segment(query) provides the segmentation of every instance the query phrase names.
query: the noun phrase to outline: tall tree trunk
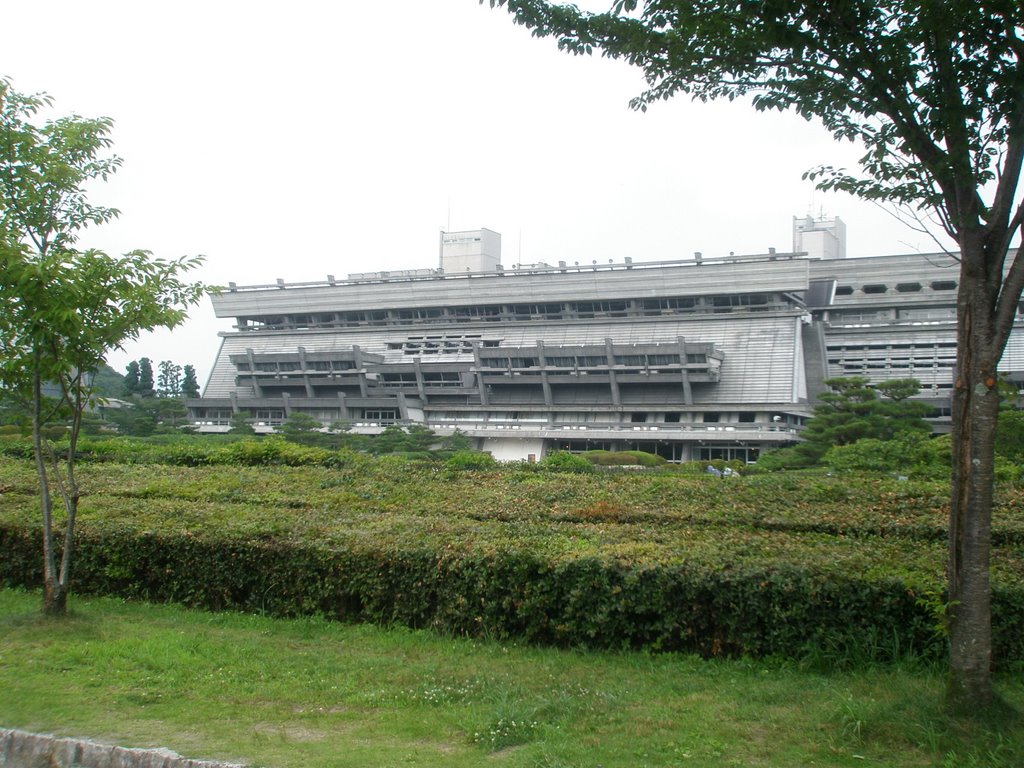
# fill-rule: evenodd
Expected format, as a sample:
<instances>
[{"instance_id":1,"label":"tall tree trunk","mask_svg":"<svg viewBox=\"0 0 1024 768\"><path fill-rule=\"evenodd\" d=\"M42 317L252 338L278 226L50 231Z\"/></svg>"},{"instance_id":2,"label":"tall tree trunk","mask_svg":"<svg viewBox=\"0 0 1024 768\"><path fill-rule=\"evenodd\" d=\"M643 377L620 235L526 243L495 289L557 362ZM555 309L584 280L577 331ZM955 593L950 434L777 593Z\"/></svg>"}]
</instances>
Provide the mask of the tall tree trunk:
<instances>
[{"instance_id":1,"label":"tall tree trunk","mask_svg":"<svg viewBox=\"0 0 1024 768\"><path fill-rule=\"evenodd\" d=\"M998 410L997 365L1002 349L993 319L993 287L986 278L982 258L965 247L962 251L963 258L958 303L958 336L957 367L952 410L953 468L949 528L949 559L948 564L950 639L950 669L949 692L953 706L968 708L989 705L993 698L991 683L991 591L989 574L994 471L994 444Z\"/></svg>"},{"instance_id":2,"label":"tall tree trunk","mask_svg":"<svg viewBox=\"0 0 1024 768\"><path fill-rule=\"evenodd\" d=\"M54 547L53 532L52 498L43 444L42 427L42 417L43 407L41 374L37 364L33 377L32 406L32 424L34 456L40 487L41 516L43 545L43 568L44 586L42 611L45 615L60 616L66 615L66 589L59 577ZM38 362L38 351L35 358Z\"/></svg>"}]
</instances>

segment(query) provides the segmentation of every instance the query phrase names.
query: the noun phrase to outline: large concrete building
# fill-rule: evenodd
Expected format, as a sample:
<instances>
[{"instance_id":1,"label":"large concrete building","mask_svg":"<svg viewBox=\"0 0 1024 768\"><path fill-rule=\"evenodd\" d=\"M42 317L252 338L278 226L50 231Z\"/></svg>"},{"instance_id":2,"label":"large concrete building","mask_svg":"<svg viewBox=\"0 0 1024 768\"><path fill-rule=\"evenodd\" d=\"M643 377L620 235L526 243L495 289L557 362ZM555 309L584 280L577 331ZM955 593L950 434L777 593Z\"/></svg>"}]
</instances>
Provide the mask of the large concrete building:
<instances>
[{"instance_id":1,"label":"large concrete building","mask_svg":"<svg viewBox=\"0 0 1024 768\"><path fill-rule=\"evenodd\" d=\"M947 417L955 359L955 305L959 263L949 254L845 258L845 229L840 219L795 219L793 252L641 263L501 265L499 234L488 231L441 233L440 268L353 274L320 282L231 287L212 299L217 316L236 320L222 345L202 398L188 403L193 423L202 431L226 431L234 412L247 413L259 431L271 431L293 413L306 413L326 424L345 421L356 432L375 433L394 423L424 423L441 436L460 430L501 460L538 458L550 450L641 449L675 460L755 459L761 450L794 441L827 377L858 374L878 380L913 376L923 382L922 397L934 405L937 424ZM1009 373L1024 372L1024 335L1014 334L1002 365Z\"/></svg>"}]
</instances>

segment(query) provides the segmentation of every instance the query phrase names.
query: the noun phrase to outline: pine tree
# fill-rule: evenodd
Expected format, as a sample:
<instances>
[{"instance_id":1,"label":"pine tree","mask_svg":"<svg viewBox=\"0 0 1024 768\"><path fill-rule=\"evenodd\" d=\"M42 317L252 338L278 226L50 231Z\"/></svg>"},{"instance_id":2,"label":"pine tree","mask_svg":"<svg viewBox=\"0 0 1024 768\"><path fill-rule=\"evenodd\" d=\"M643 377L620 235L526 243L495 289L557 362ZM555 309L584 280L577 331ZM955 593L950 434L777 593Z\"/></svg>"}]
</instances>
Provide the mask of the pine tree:
<instances>
[{"instance_id":1,"label":"pine tree","mask_svg":"<svg viewBox=\"0 0 1024 768\"><path fill-rule=\"evenodd\" d=\"M144 357L139 360L139 379L136 394L142 397L153 397L155 394L154 383L154 373L151 360L147 357Z\"/></svg>"},{"instance_id":2,"label":"pine tree","mask_svg":"<svg viewBox=\"0 0 1024 768\"><path fill-rule=\"evenodd\" d=\"M195 368L191 365L185 365L183 369L183 377L181 383L181 394L187 398L198 398L200 394Z\"/></svg>"},{"instance_id":3,"label":"pine tree","mask_svg":"<svg viewBox=\"0 0 1024 768\"><path fill-rule=\"evenodd\" d=\"M138 361L133 360L128 365L123 380L123 390L125 395L130 396L138 392L140 381L140 367Z\"/></svg>"}]
</instances>

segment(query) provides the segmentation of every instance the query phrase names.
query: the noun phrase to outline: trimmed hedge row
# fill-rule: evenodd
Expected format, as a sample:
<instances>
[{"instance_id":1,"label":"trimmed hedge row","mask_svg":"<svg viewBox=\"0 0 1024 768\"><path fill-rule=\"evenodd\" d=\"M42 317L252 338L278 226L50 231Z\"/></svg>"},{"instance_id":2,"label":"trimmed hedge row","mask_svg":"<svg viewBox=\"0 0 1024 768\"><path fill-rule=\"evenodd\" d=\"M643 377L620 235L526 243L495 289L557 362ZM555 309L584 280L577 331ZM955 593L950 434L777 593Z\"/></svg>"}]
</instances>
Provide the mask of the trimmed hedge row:
<instances>
[{"instance_id":1,"label":"trimmed hedge row","mask_svg":"<svg viewBox=\"0 0 1024 768\"><path fill-rule=\"evenodd\" d=\"M908 654L934 659L945 653L945 643L936 632L935 602L894 578L818 573L798 565L721 569L694 563L672 563L640 567L598 556L550 561L527 549L459 553L369 546L331 549L274 539L221 541L189 535L110 531L80 535L74 577L75 591L157 601L172 601L213 610L231 609L283 616L318 614L339 619L401 624L474 637L511 638L553 645L696 652L705 655L823 655L832 662L852 659L886 661ZM40 582L38 532L20 526L0 525L0 584L36 588ZM1001 662L1024 661L1024 590L997 588L994 598L995 658Z\"/></svg>"}]
</instances>

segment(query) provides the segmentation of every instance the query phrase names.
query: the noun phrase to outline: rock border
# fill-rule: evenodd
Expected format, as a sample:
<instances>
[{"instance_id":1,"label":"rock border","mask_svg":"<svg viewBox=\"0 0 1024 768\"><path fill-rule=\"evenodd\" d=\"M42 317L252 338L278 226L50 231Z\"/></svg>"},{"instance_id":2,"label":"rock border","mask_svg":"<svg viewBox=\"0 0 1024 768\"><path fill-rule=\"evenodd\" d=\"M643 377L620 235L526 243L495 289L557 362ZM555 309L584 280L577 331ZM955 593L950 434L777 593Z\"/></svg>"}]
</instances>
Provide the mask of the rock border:
<instances>
[{"instance_id":1,"label":"rock border","mask_svg":"<svg viewBox=\"0 0 1024 768\"><path fill-rule=\"evenodd\" d=\"M121 747L73 738L60 738L45 734L37 734L19 730L0 728L0 768L246 768L245 764L189 759L167 749L141 749Z\"/></svg>"}]
</instances>

